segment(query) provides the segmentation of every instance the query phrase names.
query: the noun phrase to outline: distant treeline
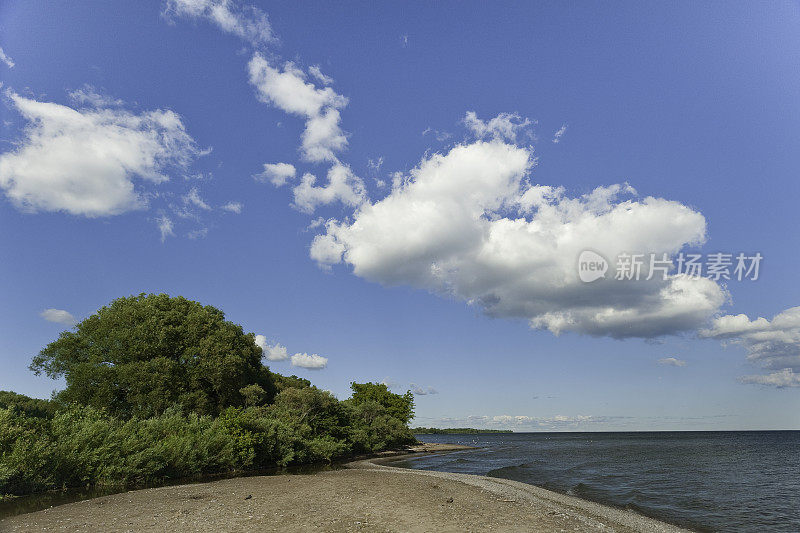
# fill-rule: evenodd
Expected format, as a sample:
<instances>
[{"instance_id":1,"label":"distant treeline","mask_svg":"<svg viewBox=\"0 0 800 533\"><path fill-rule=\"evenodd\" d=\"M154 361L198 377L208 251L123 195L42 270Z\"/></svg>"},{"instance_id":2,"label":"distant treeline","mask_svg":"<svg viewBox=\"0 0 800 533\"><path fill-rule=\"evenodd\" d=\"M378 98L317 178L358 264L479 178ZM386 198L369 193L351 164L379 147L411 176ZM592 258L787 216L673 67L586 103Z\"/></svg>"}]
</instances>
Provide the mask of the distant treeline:
<instances>
[{"instance_id":1,"label":"distant treeline","mask_svg":"<svg viewBox=\"0 0 800 533\"><path fill-rule=\"evenodd\" d=\"M419 427L411 429L412 433L417 434L473 434L496 433L511 433L514 431L508 430L486 429L464 428L436 428Z\"/></svg>"},{"instance_id":2,"label":"distant treeline","mask_svg":"<svg viewBox=\"0 0 800 533\"><path fill-rule=\"evenodd\" d=\"M115 300L44 348L34 359L30 369L66 379L67 387L49 400L34 399L12 392L0 391L0 498L53 489L106 486L131 487L193 477L330 461L416 443L407 423L413 416L413 394L392 394L384 384L351 382L352 396L343 402L300 377L275 374L262 364L262 351L241 327L225 320L222 311L189 300L161 295L141 295Z\"/></svg>"}]
</instances>

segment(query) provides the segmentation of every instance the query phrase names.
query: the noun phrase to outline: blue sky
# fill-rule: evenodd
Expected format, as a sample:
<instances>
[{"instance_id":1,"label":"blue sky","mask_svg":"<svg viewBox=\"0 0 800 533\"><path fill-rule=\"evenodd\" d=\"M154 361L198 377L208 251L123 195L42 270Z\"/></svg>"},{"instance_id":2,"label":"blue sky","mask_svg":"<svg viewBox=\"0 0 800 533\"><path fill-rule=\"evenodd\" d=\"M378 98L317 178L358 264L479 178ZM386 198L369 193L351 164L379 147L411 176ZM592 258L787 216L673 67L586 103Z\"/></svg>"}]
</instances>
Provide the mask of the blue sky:
<instances>
[{"instance_id":1,"label":"blue sky","mask_svg":"<svg viewBox=\"0 0 800 533\"><path fill-rule=\"evenodd\" d=\"M63 310L79 320L117 296L162 291L217 306L285 360L267 361L276 372L296 373L345 398L349 380L386 380L398 391L416 387L419 425L507 427L519 429L800 429L800 315L795 274L800 255L797 216L800 122L800 9L796 3L529 4L493 3L239 3L216 0L172 0L168 3L3 1L0 5L0 80L3 84L0 138L0 275L4 281L0 311L0 387L44 398L61 385L28 372L29 359L70 324ZM581 284L570 267L583 247L600 251L761 253L764 257L758 281L672 280Z\"/></svg>"}]
</instances>

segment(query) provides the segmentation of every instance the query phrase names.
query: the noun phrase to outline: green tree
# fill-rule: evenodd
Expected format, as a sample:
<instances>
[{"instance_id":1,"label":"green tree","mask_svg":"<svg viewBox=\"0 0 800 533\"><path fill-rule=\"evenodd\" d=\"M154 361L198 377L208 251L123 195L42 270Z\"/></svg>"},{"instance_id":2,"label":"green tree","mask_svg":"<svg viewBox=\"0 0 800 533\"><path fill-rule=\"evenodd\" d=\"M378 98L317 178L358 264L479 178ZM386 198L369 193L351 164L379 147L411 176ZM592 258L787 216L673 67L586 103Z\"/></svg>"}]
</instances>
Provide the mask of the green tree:
<instances>
[{"instance_id":1,"label":"green tree","mask_svg":"<svg viewBox=\"0 0 800 533\"><path fill-rule=\"evenodd\" d=\"M33 417L48 418L53 416L57 407L54 403L47 400L32 398L24 395L9 391L0 391L0 409L8 409L14 412L23 414Z\"/></svg>"},{"instance_id":2,"label":"green tree","mask_svg":"<svg viewBox=\"0 0 800 533\"><path fill-rule=\"evenodd\" d=\"M141 294L115 300L78 324L73 331L63 332L57 340L49 344L32 360L31 369L38 374L43 372L52 378L64 377L68 386L57 395L57 399L105 409L114 415L146 417L161 414L171 405L180 404L185 409L201 414L215 415L227 407L271 401L276 392L271 373L261 362L262 350L255 344L253 333L245 334L240 326L226 320L223 311L182 297L171 297L165 294ZM249 385L257 385L263 392L259 391Z\"/></svg>"},{"instance_id":3,"label":"green tree","mask_svg":"<svg viewBox=\"0 0 800 533\"><path fill-rule=\"evenodd\" d=\"M295 375L285 376L273 373L276 389L278 393L288 388L299 388L299 389L311 387L311 383L308 379L301 378Z\"/></svg>"},{"instance_id":4,"label":"green tree","mask_svg":"<svg viewBox=\"0 0 800 533\"><path fill-rule=\"evenodd\" d=\"M349 401L353 406L357 406L366 402L372 401L376 402L385 408L387 414L401 421L404 426L414 417L414 398L412 392L408 391L403 395L392 393L385 384L371 383L361 383L351 382L351 387L353 393Z\"/></svg>"}]
</instances>

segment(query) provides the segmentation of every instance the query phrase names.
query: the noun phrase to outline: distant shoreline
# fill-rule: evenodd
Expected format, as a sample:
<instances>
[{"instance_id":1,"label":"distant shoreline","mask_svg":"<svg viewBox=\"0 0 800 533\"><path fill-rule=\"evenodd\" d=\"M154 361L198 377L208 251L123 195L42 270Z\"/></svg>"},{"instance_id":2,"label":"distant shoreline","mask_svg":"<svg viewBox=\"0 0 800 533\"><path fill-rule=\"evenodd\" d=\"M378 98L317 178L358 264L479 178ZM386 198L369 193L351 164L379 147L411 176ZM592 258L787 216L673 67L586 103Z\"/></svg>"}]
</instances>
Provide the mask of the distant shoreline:
<instances>
[{"instance_id":1,"label":"distant shoreline","mask_svg":"<svg viewBox=\"0 0 800 533\"><path fill-rule=\"evenodd\" d=\"M513 433L513 430L482 429L470 428L432 428L420 427L418 428L412 428L411 431L416 435L447 434L496 434L494 433L504 434Z\"/></svg>"},{"instance_id":2,"label":"distant shoreline","mask_svg":"<svg viewBox=\"0 0 800 533\"><path fill-rule=\"evenodd\" d=\"M441 453L473 448L467 446L425 443L411 448L405 453L389 453L345 464L346 468L307 475L299 474L232 478L210 482L131 491L64 505L0 520L0 530L12 532L51 530L74 531L96 530L109 531L194 531L198 530L251 531L410 531L452 530L553 531L560 530L594 532L608 527L620 532L673 532L684 531L674 526L635 514L514 481L472 475L415 470L388 466L384 463L420 453Z\"/></svg>"}]
</instances>

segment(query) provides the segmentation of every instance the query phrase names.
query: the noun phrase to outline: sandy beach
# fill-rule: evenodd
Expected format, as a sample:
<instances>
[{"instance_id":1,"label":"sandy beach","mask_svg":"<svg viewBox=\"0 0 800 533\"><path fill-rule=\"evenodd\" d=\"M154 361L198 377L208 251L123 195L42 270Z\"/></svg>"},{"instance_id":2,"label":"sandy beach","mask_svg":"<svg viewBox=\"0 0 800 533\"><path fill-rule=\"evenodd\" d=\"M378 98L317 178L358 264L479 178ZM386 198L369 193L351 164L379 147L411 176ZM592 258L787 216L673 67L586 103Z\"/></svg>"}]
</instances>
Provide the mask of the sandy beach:
<instances>
[{"instance_id":1,"label":"sandy beach","mask_svg":"<svg viewBox=\"0 0 800 533\"><path fill-rule=\"evenodd\" d=\"M383 465L389 458L355 461L343 469L308 475L284 475L235 478L203 483L138 490L64 505L0 520L0 532L52 531L95 532L169 531L174 532L207 531L374 531L378 532L469 531L572 531L668 532L681 530L670 525L622 511L513 481L470 475L410 470ZM414 449L412 453L438 453L453 450L458 446L428 444Z\"/></svg>"}]
</instances>

